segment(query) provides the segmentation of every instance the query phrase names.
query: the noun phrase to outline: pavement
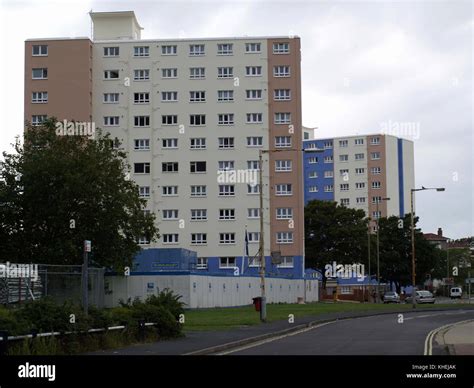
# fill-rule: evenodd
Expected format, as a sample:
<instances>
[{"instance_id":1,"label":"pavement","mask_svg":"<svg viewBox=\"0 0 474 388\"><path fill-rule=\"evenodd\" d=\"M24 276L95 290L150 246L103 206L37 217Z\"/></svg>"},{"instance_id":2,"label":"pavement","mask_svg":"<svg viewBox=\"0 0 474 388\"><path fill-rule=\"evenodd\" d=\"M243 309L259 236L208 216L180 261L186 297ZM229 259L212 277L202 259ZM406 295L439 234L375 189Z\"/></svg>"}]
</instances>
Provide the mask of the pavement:
<instances>
[{"instance_id":1,"label":"pavement","mask_svg":"<svg viewBox=\"0 0 474 388\"><path fill-rule=\"evenodd\" d=\"M331 313L296 319L294 323L279 321L258 325L248 326L226 331L189 331L184 338L145 344L139 344L118 349L95 351L87 354L100 355L194 355L226 353L231 349L236 349L264 341L270 341L281 344L280 340L276 341L275 338L290 336L295 339L305 338L302 342L298 341L298 346L290 343L283 347L277 346L279 350L261 346L259 352L249 354L423 354L422 343L429 331L443 324L459 321L464 317L474 318L474 309L464 310L459 309L453 310L434 309L409 312L405 310L386 312L357 312ZM306 338L298 333L305 330L317 333L315 337ZM412 320L417 320L422 317L425 324L407 324ZM407 325L398 324L400 313L403 313L404 320ZM340 338L345 338L340 348L333 346ZM319 344L304 351L305 342L309 344ZM416 346L409 342L415 339ZM430 320L425 318L438 316ZM347 347L346 342L354 346ZM325 325L320 329L318 325ZM391 348L399 350L394 352Z\"/></svg>"},{"instance_id":2,"label":"pavement","mask_svg":"<svg viewBox=\"0 0 474 388\"><path fill-rule=\"evenodd\" d=\"M472 320L455 323L446 327L439 331L435 337L438 347L444 348L447 353L453 355L474 355L474 319Z\"/></svg>"}]
</instances>

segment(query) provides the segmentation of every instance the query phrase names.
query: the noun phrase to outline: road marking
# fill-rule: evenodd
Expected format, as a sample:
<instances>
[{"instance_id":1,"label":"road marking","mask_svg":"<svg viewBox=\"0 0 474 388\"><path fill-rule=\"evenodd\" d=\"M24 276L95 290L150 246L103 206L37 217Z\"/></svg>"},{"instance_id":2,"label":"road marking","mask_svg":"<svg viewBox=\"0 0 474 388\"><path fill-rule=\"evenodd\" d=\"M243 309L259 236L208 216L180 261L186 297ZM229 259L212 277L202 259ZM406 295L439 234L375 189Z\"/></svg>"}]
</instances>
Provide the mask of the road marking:
<instances>
[{"instance_id":1,"label":"road marking","mask_svg":"<svg viewBox=\"0 0 474 388\"><path fill-rule=\"evenodd\" d=\"M433 339L441 330L464 323L474 321L474 320L470 319L461 321L458 322L450 323L434 329L429 332L425 340L424 351L424 355L432 355L433 341Z\"/></svg>"},{"instance_id":2,"label":"road marking","mask_svg":"<svg viewBox=\"0 0 474 388\"><path fill-rule=\"evenodd\" d=\"M275 337L274 337L253 343L236 348L216 353L216 355L226 355L259 346L278 340L310 331L317 328L321 327L341 321L339 320L335 320L317 325L316 325L293 332ZM351 318L344 320L350 320Z\"/></svg>"}]
</instances>

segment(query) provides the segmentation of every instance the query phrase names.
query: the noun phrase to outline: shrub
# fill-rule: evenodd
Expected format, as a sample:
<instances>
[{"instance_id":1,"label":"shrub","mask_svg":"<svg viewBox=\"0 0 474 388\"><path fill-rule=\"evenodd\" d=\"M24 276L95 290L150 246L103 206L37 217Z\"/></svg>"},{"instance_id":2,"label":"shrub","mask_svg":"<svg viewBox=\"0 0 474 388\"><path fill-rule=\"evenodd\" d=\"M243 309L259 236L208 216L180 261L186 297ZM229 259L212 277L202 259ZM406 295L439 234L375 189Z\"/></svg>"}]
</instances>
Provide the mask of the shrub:
<instances>
[{"instance_id":1,"label":"shrub","mask_svg":"<svg viewBox=\"0 0 474 388\"><path fill-rule=\"evenodd\" d=\"M163 307L169 311L173 316L177 321L180 315L184 313L184 303L180 301L181 297L180 295L175 295L172 291L168 289L164 289L164 290L160 292L158 296L152 295L147 298L146 303L157 306Z\"/></svg>"}]
</instances>

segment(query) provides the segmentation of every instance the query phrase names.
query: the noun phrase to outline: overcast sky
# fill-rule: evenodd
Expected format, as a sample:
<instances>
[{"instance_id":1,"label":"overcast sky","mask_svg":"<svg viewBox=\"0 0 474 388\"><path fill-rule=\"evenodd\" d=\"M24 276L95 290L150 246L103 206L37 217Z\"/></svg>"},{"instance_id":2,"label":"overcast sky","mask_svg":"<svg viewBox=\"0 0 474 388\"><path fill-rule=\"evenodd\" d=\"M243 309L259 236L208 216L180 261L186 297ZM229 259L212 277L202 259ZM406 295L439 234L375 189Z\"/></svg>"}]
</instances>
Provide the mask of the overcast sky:
<instances>
[{"instance_id":1,"label":"overcast sky","mask_svg":"<svg viewBox=\"0 0 474 388\"><path fill-rule=\"evenodd\" d=\"M30 38L90 36L89 11L133 10L144 30L141 38L223 37L228 36L299 35L302 43L302 100L304 125L318 128L317 137L340 136L388 131L396 134L397 125L409 126L415 130L402 136L414 141L416 186L446 186L446 192L425 191L417 194L417 211L424 232L435 232L441 226L446 237L457 238L474 235L474 190L473 84L472 76L473 54L473 7L471 1L397 1L393 2L283 1L169 1L14 1L0 0L0 25L2 36L0 43L2 84L0 98L2 121L0 132L0 151L10 150L9 144L22 133L23 113L24 40Z\"/></svg>"}]
</instances>

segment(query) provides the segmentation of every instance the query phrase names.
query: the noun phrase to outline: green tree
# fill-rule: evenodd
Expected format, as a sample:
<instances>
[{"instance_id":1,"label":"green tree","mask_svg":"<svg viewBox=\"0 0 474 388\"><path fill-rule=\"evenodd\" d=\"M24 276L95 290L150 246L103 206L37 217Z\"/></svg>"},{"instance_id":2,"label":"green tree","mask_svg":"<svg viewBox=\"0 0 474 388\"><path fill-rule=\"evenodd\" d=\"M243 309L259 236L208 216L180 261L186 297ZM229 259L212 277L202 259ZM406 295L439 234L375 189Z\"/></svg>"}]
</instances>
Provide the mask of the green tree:
<instances>
[{"instance_id":1,"label":"green tree","mask_svg":"<svg viewBox=\"0 0 474 388\"><path fill-rule=\"evenodd\" d=\"M131 264L134 256L140 249L136 241L140 235L152 240L159 237L154 220L154 214L144 214L145 201L139 197L137 185L125 176L129 167L125 161L126 153L111 146L112 139L98 131L93 140L83 136L57 136L56 131L56 119L50 119L41 126L26 128L23 145L17 138L14 154L3 153L4 161L0 167L0 261L66 264L81 264L83 240L92 240L92 264L120 269Z\"/></svg>"},{"instance_id":2,"label":"green tree","mask_svg":"<svg viewBox=\"0 0 474 388\"><path fill-rule=\"evenodd\" d=\"M363 210L348 208L331 201L321 201L315 200L309 202L305 208L305 244L306 266L323 270L325 265L335 261L339 264L363 263L367 262L367 243L368 221Z\"/></svg>"}]
</instances>

